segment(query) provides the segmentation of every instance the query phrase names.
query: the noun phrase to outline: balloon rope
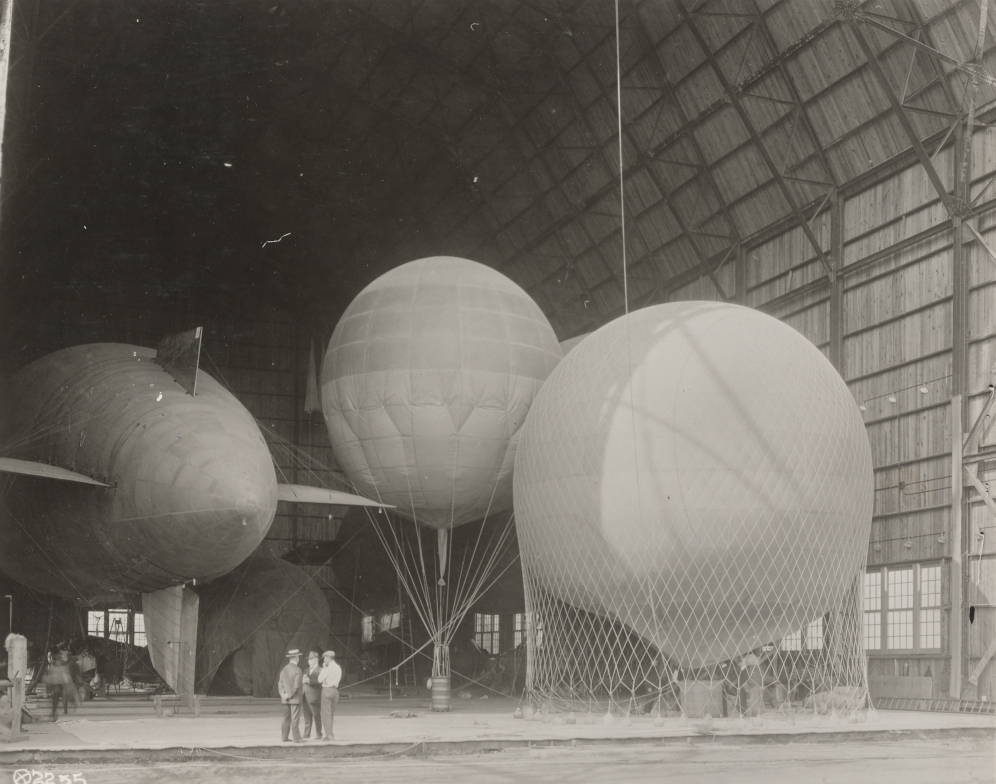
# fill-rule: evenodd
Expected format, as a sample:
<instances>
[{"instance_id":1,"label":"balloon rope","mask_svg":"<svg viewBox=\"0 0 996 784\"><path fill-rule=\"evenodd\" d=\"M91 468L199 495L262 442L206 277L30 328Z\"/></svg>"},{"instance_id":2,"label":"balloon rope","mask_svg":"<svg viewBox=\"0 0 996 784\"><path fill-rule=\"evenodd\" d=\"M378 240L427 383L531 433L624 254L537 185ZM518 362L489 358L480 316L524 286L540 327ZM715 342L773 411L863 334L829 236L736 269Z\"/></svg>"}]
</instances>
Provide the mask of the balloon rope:
<instances>
[{"instance_id":1,"label":"balloon rope","mask_svg":"<svg viewBox=\"0 0 996 784\"><path fill-rule=\"evenodd\" d=\"M624 297L624 312L628 315L628 287L626 253L625 215L624 196L623 148L622 131L621 75L620 36L619 13L619 0L615 0L616 63L617 77L617 108L619 167L622 255L622 262Z\"/></svg>"},{"instance_id":2,"label":"balloon rope","mask_svg":"<svg viewBox=\"0 0 996 784\"><path fill-rule=\"evenodd\" d=\"M472 563L477 551L478 546L491 509L498 484L498 479L496 478L482 524L478 532L477 539L470 557ZM462 594L464 582L464 568L467 558L467 550L465 547L463 553L461 560L461 564L455 592L458 597Z\"/></svg>"}]
</instances>

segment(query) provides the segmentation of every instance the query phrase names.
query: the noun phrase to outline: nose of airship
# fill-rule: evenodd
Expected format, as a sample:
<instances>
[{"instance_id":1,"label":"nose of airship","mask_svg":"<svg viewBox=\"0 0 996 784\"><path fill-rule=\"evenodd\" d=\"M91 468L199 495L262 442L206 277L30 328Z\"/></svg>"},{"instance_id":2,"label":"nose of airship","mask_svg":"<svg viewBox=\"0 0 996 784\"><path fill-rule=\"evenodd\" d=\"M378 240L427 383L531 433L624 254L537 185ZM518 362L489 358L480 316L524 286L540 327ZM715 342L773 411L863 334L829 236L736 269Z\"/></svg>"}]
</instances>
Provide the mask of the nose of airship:
<instances>
[{"instance_id":1,"label":"nose of airship","mask_svg":"<svg viewBox=\"0 0 996 784\"><path fill-rule=\"evenodd\" d=\"M219 406L217 401L200 400L196 398L181 400L182 406L167 411L143 431L143 447L129 456L130 466L122 467L115 495L116 510L113 537L115 548L139 568L147 567L162 575L171 575L174 582L189 579L209 580L226 573L243 561L261 543L274 519L277 503L277 483L271 454L253 418L231 397L237 408Z\"/></svg>"}]
</instances>

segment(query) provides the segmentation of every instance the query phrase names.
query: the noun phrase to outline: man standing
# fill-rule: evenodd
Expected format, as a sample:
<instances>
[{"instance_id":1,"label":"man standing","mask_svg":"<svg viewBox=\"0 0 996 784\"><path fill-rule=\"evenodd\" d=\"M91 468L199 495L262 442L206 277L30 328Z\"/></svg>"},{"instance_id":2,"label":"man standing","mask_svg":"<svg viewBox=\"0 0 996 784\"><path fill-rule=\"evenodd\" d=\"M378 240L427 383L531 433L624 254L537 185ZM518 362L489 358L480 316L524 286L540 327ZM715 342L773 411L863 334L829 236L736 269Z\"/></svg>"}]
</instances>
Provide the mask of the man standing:
<instances>
[{"instance_id":1,"label":"man standing","mask_svg":"<svg viewBox=\"0 0 996 784\"><path fill-rule=\"evenodd\" d=\"M324 663L319 677L319 681L322 687L321 698L321 711L322 725L324 732L324 740L334 740L333 725L334 713L339 697L338 687L342 676L342 670L335 661L335 651L326 651L323 655Z\"/></svg>"},{"instance_id":2,"label":"man standing","mask_svg":"<svg viewBox=\"0 0 996 784\"><path fill-rule=\"evenodd\" d=\"M281 670L278 681L278 690L284 709L284 715L282 725L282 741L286 742L290 740L289 734L292 729L294 742L302 742L299 726L303 693L302 684L302 672L298 665L300 658L300 651L296 649L288 650L287 656L289 660L287 665Z\"/></svg>"},{"instance_id":3,"label":"man standing","mask_svg":"<svg viewBox=\"0 0 996 784\"><path fill-rule=\"evenodd\" d=\"M304 699L301 705L304 718L303 738L307 740L311 733L312 722L314 721L315 732L314 736L316 740L321 740L323 733L322 729L321 700L322 687L319 680L321 670L318 651L309 651L308 660L308 668L303 675L303 683Z\"/></svg>"}]
</instances>

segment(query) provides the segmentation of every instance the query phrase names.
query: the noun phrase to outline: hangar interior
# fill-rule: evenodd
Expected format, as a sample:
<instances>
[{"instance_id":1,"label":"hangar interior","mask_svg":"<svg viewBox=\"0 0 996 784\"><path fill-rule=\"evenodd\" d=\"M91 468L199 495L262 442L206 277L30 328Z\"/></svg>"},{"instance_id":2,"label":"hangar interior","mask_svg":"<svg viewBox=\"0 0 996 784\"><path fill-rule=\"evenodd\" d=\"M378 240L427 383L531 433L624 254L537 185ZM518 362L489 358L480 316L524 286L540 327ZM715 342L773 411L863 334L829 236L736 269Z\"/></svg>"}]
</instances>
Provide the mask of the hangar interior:
<instances>
[{"instance_id":1,"label":"hangar interior","mask_svg":"<svg viewBox=\"0 0 996 784\"><path fill-rule=\"evenodd\" d=\"M489 264L522 286L541 307L562 342L600 328L629 309L688 299L741 303L784 320L821 349L845 379L863 414L875 466L875 501L863 607L872 694L991 700L996 690L996 506L987 493L996 459L991 402L996 358L996 23L984 0L684 0L620 2L618 47L613 3L597 0L173 3L13 0L3 144L0 221L3 373L57 349L93 341L155 346L164 335L204 325L203 368L223 380L262 424L281 472L298 482L312 469L334 484L335 462L320 411L305 412L311 360L319 363L339 316L357 293L380 274L412 259L448 254ZM357 514L283 503L261 550L305 564L331 603L333 636L358 659L403 626L404 609L389 565ZM477 605L479 643L510 648L523 610L521 579L515 568ZM24 596L14 621L44 636L48 600ZM620 128L625 224L620 211Z\"/></svg>"}]
</instances>

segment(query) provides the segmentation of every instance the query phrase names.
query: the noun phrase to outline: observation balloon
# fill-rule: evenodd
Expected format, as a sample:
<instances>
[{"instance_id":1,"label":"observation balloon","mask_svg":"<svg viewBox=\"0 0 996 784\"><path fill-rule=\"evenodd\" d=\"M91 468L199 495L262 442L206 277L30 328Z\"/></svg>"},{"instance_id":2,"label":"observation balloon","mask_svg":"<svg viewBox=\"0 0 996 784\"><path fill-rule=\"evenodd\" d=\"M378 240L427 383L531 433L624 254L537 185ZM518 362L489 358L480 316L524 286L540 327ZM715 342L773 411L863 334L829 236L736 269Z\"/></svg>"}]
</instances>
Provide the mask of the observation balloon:
<instances>
[{"instance_id":1,"label":"observation balloon","mask_svg":"<svg viewBox=\"0 0 996 784\"><path fill-rule=\"evenodd\" d=\"M335 456L358 492L397 506L398 513L428 527L447 529L511 507L511 476L518 431L538 389L562 357L557 340L544 314L526 292L508 278L483 264L452 257L433 257L410 262L383 274L358 295L342 316L331 339L322 369L322 406Z\"/></svg>"},{"instance_id":2,"label":"observation balloon","mask_svg":"<svg viewBox=\"0 0 996 784\"><path fill-rule=\"evenodd\" d=\"M821 352L793 328L757 311L729 304L684 302L643 309L609 323L577 345L554 370L532 406L518 445L514 477L515 515L524 571L533 609L544 615L543 597L620 621L681 667L698 667L725 661L781 638L840 605L864 561L869 536L874 492L870 448L859 411L845 383ZM558 644L548 619L544 651Z\"/></svg>"}]
</instances>

